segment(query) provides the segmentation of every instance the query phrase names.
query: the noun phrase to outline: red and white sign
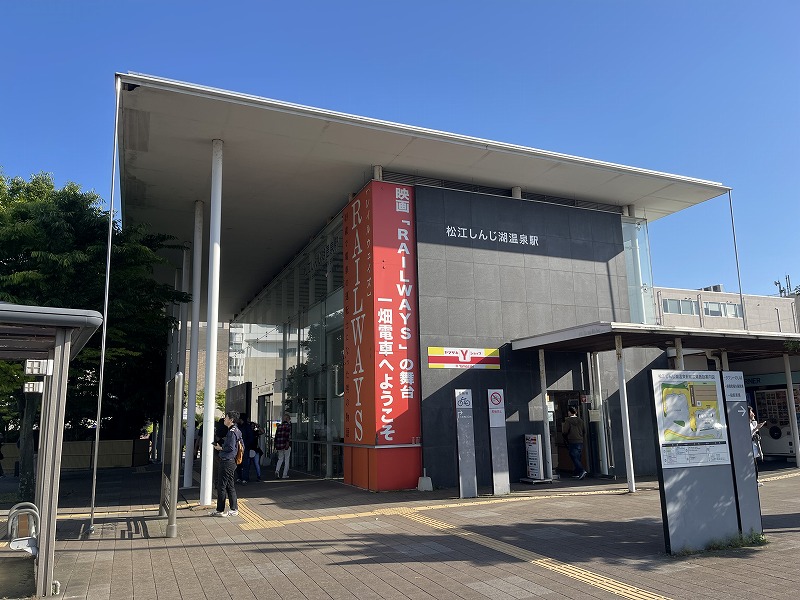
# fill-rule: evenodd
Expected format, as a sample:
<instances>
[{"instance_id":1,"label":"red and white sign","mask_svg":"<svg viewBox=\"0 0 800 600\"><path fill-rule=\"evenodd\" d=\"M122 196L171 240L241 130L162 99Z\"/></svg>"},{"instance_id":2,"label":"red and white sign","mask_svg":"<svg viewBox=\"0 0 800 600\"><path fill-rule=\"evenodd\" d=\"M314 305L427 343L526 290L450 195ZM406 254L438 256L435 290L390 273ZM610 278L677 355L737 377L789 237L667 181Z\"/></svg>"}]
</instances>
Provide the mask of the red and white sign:
<instances>
[{"instance_id":1,"label":"red and white sign","mask_svg":"<svg viewBox=\"0 0 800 600\"><path fill-rule=\"evenodd\" d=\"M505 427L504 393L504 389L489 389L487 393L488 395L489 419L489 427Z\"/></svg>"},{"instance_id":2,"label":"red and white sign","mask_svg":"<svg viewBox=\"0 0 800 600\"><path fill-rule=\"evenodd\" d=\"M498 348L463 348L441 347L428 347L428 368L469 368L500 369L500 357Z\"/></svg>"},{"instance_id":3,"label":"red and white sign","mask_svg":"<svg viewBox=\"0 0 800 600\"><path fill-rule=\"evenodd\" d=\"M345 482L373 489L401 489L414 486L421 467L420 425L419 339L415 225L413 187L372 181L352 200L345 211L343 221L345 352L345 444L364 446L363 450L345 448ZM414 448L389 448L373 457L374 449L384 446L414 445Z\"/></svg>"}]
</instances>

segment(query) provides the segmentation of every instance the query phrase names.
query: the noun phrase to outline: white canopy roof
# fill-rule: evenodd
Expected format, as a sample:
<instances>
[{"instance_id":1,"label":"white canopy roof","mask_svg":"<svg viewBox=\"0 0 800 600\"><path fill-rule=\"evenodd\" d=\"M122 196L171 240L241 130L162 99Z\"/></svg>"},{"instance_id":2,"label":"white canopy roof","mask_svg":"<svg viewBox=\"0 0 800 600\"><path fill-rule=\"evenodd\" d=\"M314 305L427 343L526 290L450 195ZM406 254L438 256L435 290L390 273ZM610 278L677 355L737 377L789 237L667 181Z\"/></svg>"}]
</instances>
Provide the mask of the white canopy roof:
<instances>
[{"instance_id":1,"label":"white canopy roof","mask_svg":"<svg viewBox=\"0 0 800 600\"><path fill-rule=\"evenodd\" d=\"M220 318L228 321L345 205L349 194L357 192L372 176L372 165L380 165L387 171L506 189L519 185L522 191L619 206L635 205L638 214L654 220L727 192L722 184L514 145L324 110L139 74L119 74L122 83L119 138L123 223L149 223L153 231L172 234L182 241L191 242L195 200L210 201L211 140L224 140Z\"/></svg>"}]
</instances>

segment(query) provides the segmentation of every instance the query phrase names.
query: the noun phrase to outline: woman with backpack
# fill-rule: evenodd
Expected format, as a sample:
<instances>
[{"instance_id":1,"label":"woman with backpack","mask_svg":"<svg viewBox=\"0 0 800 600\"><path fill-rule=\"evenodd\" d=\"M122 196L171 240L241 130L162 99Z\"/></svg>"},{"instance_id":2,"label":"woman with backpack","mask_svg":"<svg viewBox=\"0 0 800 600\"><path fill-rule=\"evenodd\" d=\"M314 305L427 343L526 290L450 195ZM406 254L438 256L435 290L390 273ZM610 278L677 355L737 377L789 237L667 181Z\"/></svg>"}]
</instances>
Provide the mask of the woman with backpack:
<instances>
[{"instance_id":1,"label":"woman with backpack","mask_svg":"<svg viewBox=\"0 0 800 600\"><path fill-rule=\"evenodd\" d=\"M218 452L220 461L217 484L217 508L209 514L212 516L219 517L238 516L238 505L235 487L235 473L237 464L241 463L244 448L241 433L237 426L239 413L235 411L228 411L224 418L224 423L229 429L222 444L215 440L214 447ZM231 509L225 512L226 495Z\"/></svg>"}]
</instances>

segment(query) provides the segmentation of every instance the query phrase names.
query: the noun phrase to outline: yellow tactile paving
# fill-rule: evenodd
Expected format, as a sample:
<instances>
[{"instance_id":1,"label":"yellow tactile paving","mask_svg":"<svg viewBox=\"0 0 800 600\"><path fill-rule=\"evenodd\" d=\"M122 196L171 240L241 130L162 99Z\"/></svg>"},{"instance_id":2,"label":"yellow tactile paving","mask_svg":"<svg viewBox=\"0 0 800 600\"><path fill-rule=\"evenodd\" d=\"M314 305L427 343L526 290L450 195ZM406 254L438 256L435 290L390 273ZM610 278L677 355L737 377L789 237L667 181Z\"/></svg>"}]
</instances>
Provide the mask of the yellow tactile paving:
<instances>
[{"instance_id":1,"label":"yellow tactile paving","mask_svg":"<svg viewBox=\"0 0 800 600\"><path fill-rule=\"evenodd\" d=\"M555 572L622 597L637 600L669 600L668 597L653 593L566 563L561 562L489 537L440 521L435 520L429 517L410 512L402 515L415 521L466 539L481 545Z\"/></svg>"},{"instance_id":2,"label":"yellow tactile paving","mask_svg":"<svg viewBox=\"0 0 800 600\"><path fill-rule=\"evenodd\" d=\"M246 519L244 523L239 525L241 529L247 531L280 527L293 524L310 523L325 521L354 519L371 517L383 515L399 515L439 509L471 507L516 502L533 501L563 497L602 495L620 495L629 493L625 490L600 490L577 492L571 492L534 496L517 496L479 500L411 507L400 507L382 508L364 512L339 514L276 520L267 520L257 516ZM240 499L240 503L246 501Z\"/></svg>"},{"instance_id":3,"label":"yellow tactile paving","mask_svg":"<svg viewBox=\"0 0 800 600\"><path fill-rule=\"evenodd\" d=\"M590 571L551 559L543 558L532 562L539 566L583 582L591 586L605 590L621 597L638 600L669 600L668 597L644 590L607 577L596 574Z\"/></svg>"},{"instance_id":4,"label":"yellow tactile paving","mask_svg":"<svg viewBox=\"0 0 800 600\"><path fill-rule=\"evenodd\" d=\"M516 558L625 598L636 600L671 600L667 597L656 594L566 563L561 562L486 536L463 529L420 513L424 511L448 508L470 507L513 502L530 501L563 497L620 494L625 494L628 490L595 490L591 491L559 493L535 496L518 496L412 507L390 507L361 512L277 520L268 520L261 517L247 505L247 500L239 499L239 510L244 522L238 526L245 531L274 528L295 524L391 515L401 516L425 525L466 539Z\"/></svg>"}]
</instances>

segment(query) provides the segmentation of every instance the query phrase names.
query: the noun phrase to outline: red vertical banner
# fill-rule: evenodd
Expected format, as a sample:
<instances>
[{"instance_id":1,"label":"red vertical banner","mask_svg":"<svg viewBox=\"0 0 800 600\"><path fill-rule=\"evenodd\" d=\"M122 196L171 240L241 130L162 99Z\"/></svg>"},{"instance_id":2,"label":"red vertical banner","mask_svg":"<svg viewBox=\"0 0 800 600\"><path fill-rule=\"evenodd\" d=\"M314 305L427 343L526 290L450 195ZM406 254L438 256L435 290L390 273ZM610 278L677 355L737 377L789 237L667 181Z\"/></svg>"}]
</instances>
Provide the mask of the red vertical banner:
<instances>
[{"instance_id":1,"label":"red vertical banner","mask_svg":"<svg viewBox=\"0 0 800 600\"><path fill-rule=\"evenodd\" d=\"M416 486L421 469L418 306L415 226L413 187L372 181L348 204L343 217L345 356L345 482L375 490L402 489Z\"/></svg>"},{"instance_id":2,"label":"red vertical banner","mask_svg":"<svg viewBox=\"0 0 800 600\"><path fill-rule=\"evenodd\" d=\"M417 442L420 435L419 352L417 273L414 203L412 187L373 181L373 221L375 340L375 413L376 445L411 444Z\"/></svg>"}]
</instances>

